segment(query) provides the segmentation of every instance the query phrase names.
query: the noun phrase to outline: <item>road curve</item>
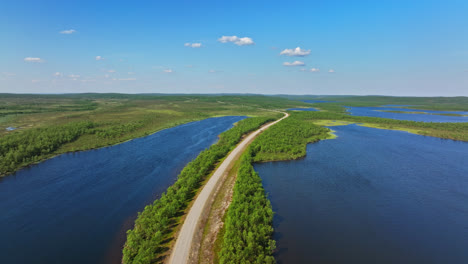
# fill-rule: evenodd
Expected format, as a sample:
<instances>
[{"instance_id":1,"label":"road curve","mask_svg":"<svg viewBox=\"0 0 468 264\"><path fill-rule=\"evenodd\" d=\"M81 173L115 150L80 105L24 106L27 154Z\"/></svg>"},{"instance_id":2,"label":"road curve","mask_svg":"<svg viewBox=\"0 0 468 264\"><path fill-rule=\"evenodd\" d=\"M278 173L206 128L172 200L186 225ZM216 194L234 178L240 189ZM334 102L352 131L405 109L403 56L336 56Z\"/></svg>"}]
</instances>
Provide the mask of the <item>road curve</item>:
<instances>
[{"instance_id":1,"label":"road curve","mask_svg":"<svg viewBox=\"0 0 468 264\"><path fill-rule=\"evenodd\" d=\"M263 126L250 134L236 146L217 169L205 185L193 204L182 226L177 238L169 260L169 264L184 264L188 263L193 239L199 222L201 218L203 211L219 181L223 178L223 176L227 171L230 166L236 159L245 149L262 131L288 117L289 113L284 113L285 116L276 121Z\"/></svg>"}]
</instances>

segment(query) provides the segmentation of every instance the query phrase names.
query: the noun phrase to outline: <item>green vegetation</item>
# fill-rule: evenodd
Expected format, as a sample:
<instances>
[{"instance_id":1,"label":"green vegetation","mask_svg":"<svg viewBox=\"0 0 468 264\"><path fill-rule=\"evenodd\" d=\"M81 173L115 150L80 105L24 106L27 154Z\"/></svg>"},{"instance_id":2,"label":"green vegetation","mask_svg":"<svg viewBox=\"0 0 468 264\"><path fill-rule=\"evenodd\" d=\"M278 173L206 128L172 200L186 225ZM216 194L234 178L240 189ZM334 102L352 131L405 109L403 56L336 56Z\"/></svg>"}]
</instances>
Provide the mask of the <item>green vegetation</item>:
<instances>
[{"instance_id":1,"label":"green vegetation","mask_svg":"<svg viewBox=\"0 0 468 264\"><path fill-rule=\"evenodd\" d=\"M268 129L253 142L250 147L252 150L252 158L254 162L259 162L279 160L287 160L296 159L305 156L306 152L306 144L327 138L329 129L318 126L310 122L302 122L302 116L292 112L291 116L285 119Z\"/></svg>"},{"instance_id":2,"label":"green vegetation","mask_svg":"<svg viewBox=\"0 0 468 264\"><path fill-rule=\"evenodd\" d=\"M330 130L304 121L298 116L293 113L290 117L283 120L262 133L250 146L241 158L241 163L239 168L232 201L226 215L224 228L221 234L221 249L218 255L219 263L275 263L272 254L275 247L275 242L272 238L273 230L272 224L273 218L273 212L262 185L261 179L253 169L252 162L294 159L305 156L306 143L328 138Z\"/></svg>"},{"instance_id":3,"label":"green vegetation","mask_svg":"<svg viewBox=\"0 0 468 264\"><path fill-rule=\"evenodd\" d=\"M13 172L20 168L62 153L92 149L111 145L147 135L163 129L189 122L217 116L236 115L259 116L271 116L271 109L280 109L306 105L306 103L292 101L282 98L263 96L212 96L190 95L138 95L116 94L80 94L58 95L32 95L0 94L0 146L9 146L0 149L0 176ZM83 123L92 124L85 129L81 129L77 134L75 127L81 127ZM5 129L11 126L19 129L10 132ZM31 142L33 146L24 147ZM65 140L62 134L67 135Z\"/></svg>"},{"instance_id":4,"label":"green vegetation","mask_svg":"<svg viewBox=\"0 0 468 264\"><path fill-rule=\"evenodd\" d=\"M152 263L161 261L167 248L165 246L172 235L172 231L178 224L181 216L203 181L211 172L219 161L225 157L235 146L241 139L243 135L256 129L266 122L274 120L275 118L269 117L258 117L246 119L241 121L233 128L221 134L219 142L203 152L194 160L185 167L180 174L177 181L157 200L153 204L146 206L143 212L139 213L133 229L127 232L127 240L123 250L123 263ZM275 115L276 118L280 115Z\"/></svg>"},{"instance_id":5,"label":"green vegetation","mask_svg":"<svg viewBox=\"0 0 468 264\"><path fill-rule=\"evenodd\" d=\"M319 120L333 120L346 121L356 123L363 123L367 126L388 129L404 130L418 134L456 140L468 141L468 123L444 123L422 122L388 119L384 118L370 117L353 116L342 114L327 112L307 112L295 112L291 115L302 120L315 122Z\"/></svg>"}]
</instances>

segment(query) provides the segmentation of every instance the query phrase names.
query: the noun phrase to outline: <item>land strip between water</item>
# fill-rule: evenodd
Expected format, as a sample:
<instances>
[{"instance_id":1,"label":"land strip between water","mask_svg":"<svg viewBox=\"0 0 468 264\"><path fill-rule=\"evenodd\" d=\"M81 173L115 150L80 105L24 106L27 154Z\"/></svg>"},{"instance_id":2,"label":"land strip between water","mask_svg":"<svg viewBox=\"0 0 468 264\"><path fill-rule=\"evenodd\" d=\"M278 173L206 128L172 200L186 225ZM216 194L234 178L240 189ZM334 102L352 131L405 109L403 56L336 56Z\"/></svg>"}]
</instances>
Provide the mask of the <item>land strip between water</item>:
<instances>
[{"instance_id":1,"label":"land strip between water","mask_svg":"<svg viewBox=\"0 0 468 264\"><path fill-rule=\"evenodd\" d=\"M274 122L270 123L251 133L231 152L217 169L203 188L193 204L187 216L179 233L168 263L175 264L189 263L190 259L194 256L191 255L194 238L200 229L199 225L207 206L211 206L210 201L213 202L213 192L222 182L233 163L236 161L250 143L261 133L266 129L286 118L290 115L285 112L285 116Z\"/></svg>"}]
</instances>

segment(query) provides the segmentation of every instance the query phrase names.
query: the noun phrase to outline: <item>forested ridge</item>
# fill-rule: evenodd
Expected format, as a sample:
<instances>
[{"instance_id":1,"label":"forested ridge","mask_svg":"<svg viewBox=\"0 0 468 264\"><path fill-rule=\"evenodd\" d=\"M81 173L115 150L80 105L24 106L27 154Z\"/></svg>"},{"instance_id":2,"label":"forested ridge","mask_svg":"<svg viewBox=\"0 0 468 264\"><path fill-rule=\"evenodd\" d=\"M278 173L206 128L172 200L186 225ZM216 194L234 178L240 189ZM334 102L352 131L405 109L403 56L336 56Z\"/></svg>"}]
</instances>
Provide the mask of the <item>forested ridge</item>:
<instances>
[{"instance_id":1,"label":"forested ridge","mask_svg":"<svg viewBox=\"0 0 468 264\"><path fill-rule=\"evenodd\" d=\"M252 166L253 162L296 159L305 155L306 144L327 138L330 130L305 121L294 113L291 116L274 125L257 137L241 158L241 163L237 175L232 202L228 209L224 223L224 235L217 239L222 239L220 252L218 253L219 263L276 263L272 255L275 248L275 242L272 238L273 232L273 213L271 205L263 188L261 179Z\"/></svg>"},{"instance_id":2,"label":"forested ridge","mask_svg":"<svg viewBox=\"0 0 468 264\"><path fill-rule=\"evenodd\" d=\"M164 256L166 250L165 245L173 230L179 223L179 218L190 202L198 189L201 183L211 172L219 161L227 155L241 139L243 135L256 129L266 122L274 120L276 118L266 117L255 117L246 119L238 122L236 126L220 135L220 140L209 148L199 154L200 155L186 166L179 175L177 181L162 194L160 199L155 200L151 205L146 206L144 210L139 214L135 222L134 228L127 232L127 239L123 251L123 263L152 263L160 261Z\"/></svg>"}]
</instances>

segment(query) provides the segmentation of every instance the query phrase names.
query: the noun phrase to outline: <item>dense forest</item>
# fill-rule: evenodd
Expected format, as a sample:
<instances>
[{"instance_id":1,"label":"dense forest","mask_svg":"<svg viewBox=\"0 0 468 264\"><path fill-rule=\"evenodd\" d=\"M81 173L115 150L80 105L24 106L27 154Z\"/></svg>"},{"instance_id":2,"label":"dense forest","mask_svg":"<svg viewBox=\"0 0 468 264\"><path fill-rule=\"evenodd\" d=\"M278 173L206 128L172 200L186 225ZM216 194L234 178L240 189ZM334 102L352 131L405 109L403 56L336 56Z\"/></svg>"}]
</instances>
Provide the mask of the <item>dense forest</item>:
<instances>
[{"instance_id":1,"label":"dense forest","mask_svg":"<svg viewBox=\"0 0 468 264\"><path fill-rule=\"evenodd\" d=\"M298 158L304 156L307 143L327 138L330 130L303 120L294 114L271 127L256 138L241 158L241 163L237 175L232 202L226 214L224 230L224 234L221 238L221 249L218 255L219 263L276 263L272 255L275 248L275 242L272 238L273 232L272 222L274 217L271 205L264 191L260 177L254 170L252 163L257 162L275 160L286 160Z\"/></svg>"},{"instance_id":2,"label":"dense forest","mask_svg":"<svg viewBox=\"0 0 468 264\"><path fill-rule=\"evenodd\" d=\"M311 122L305 122L302 120L302 116L296 113L292 113L289 118L285 119L268 129L251 144L253 161L258 162L278 160L287 160L296 159L305 156L306 152L306 144L320 140L328 137L329 129L315 125Z\"/></svg>"},{"instance_id":3,"label":"dense forest","mask_svg":"<svg viewBox=\"0 0 468 264\"><path fill-rule=\"evenodd\" d=\"M187 165L179 175L177 181L162 195L160 199L155 200L153 204L146 206L144 210L138 214L134 228L127 232L127 239L123 251L123 263L153 263L161 260L166 252L166 247L167 239L170 238L172 230L179 224L179 218L188 205L198 189L201 183L211 172L219 161L227 155L241 139L243 135L256 129L266 122L274 120L276 118L266 117L255 117L246 119L238 122L236 126L220 135L220 140L209 148L204 151L194 160Z\"/></svg>"}]
</instances>

